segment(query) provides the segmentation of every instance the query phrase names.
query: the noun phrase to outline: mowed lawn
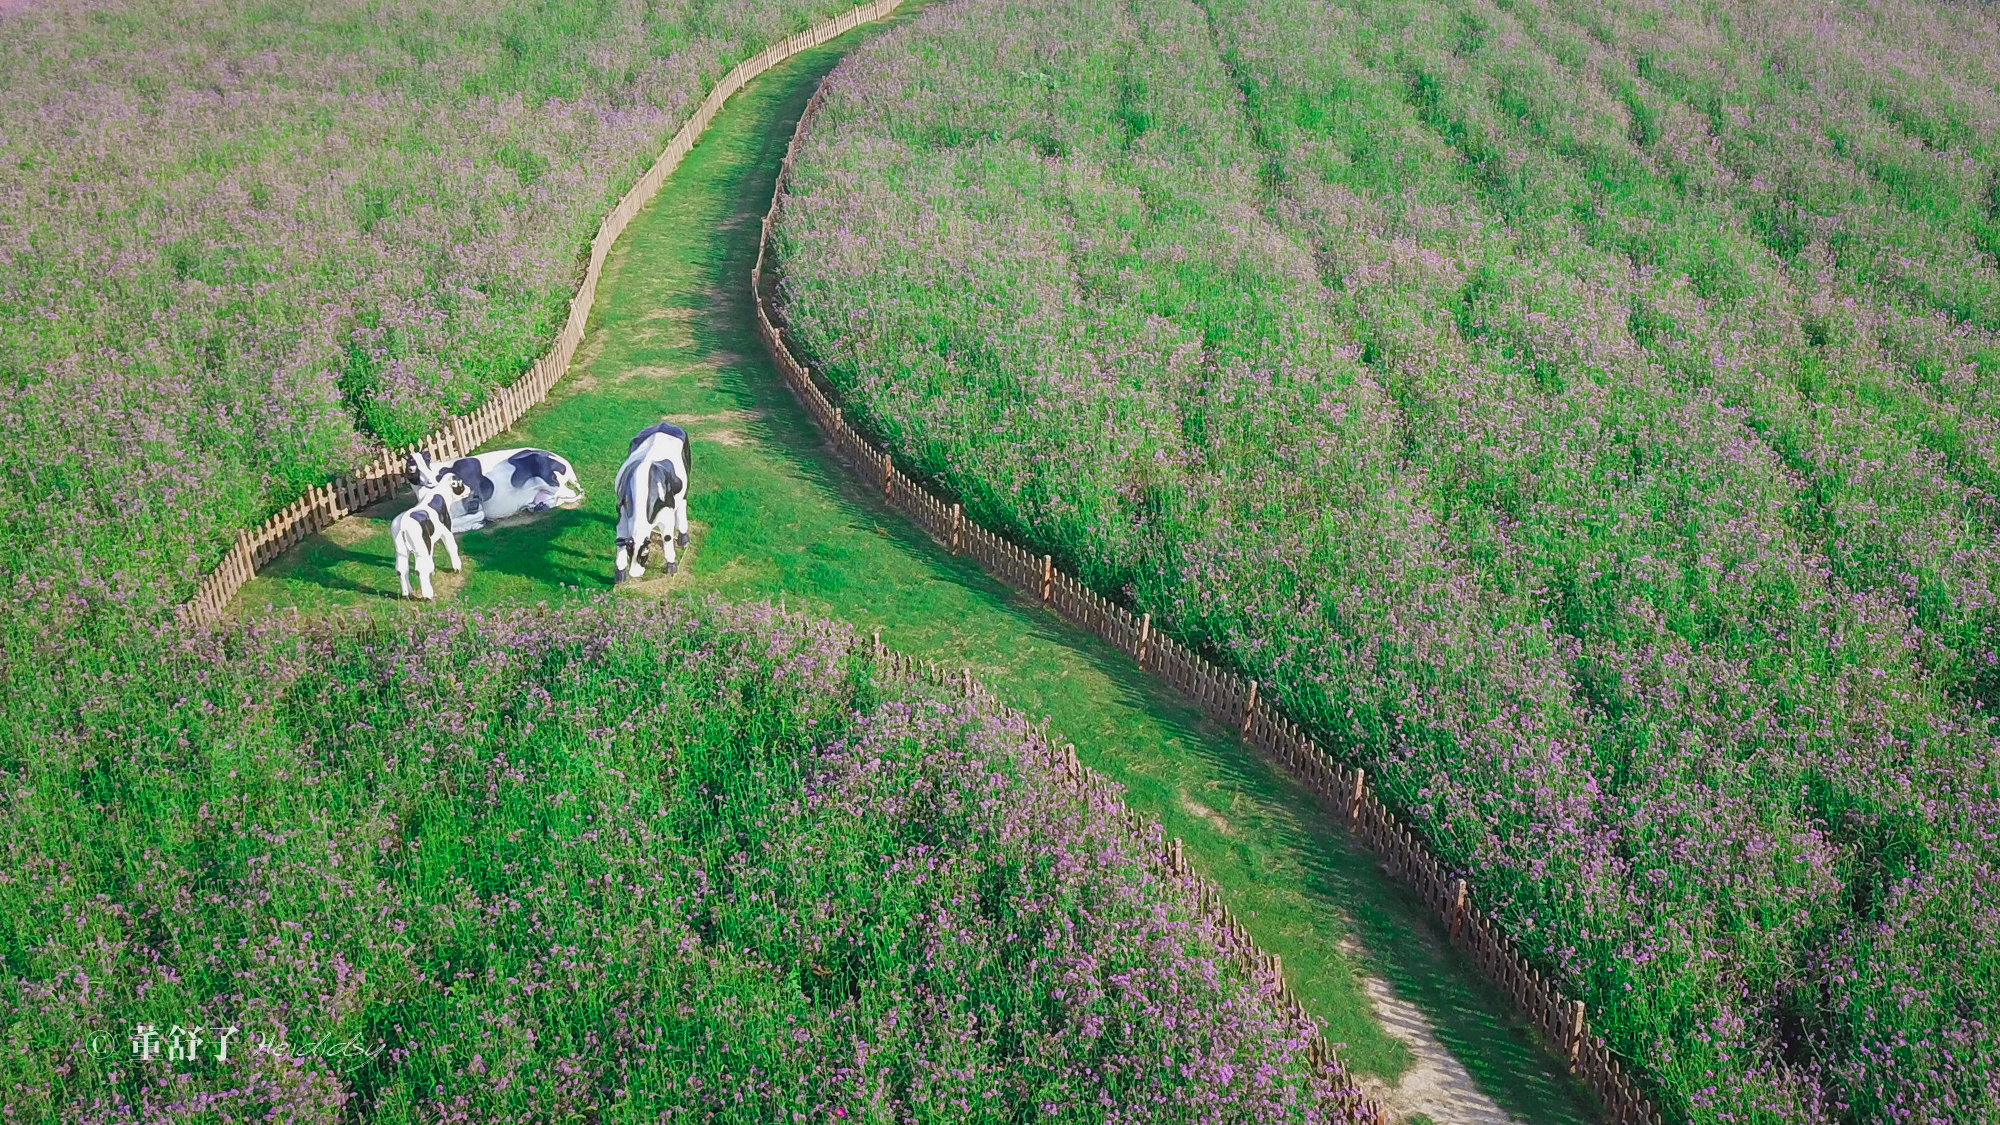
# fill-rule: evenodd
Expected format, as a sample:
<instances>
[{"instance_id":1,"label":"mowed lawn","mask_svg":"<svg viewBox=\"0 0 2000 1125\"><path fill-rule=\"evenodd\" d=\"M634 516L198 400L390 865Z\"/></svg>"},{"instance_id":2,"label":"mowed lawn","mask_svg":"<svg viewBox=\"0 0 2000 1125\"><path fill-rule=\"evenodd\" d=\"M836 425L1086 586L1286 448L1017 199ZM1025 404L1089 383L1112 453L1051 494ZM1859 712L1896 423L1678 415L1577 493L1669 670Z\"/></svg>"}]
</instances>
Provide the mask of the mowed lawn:
<instances>
[{"instance_id":1,"label":"mowed lawn","mask_svg":"<svg viewBox=\"0 0 2000 1125\"><path fill-rule=\"evenodd\" d=\"M576 460L588 496L582 506L464 535L465 573L438 572L439 602L461 606L561 603L610 587L615 503L609 487L633 432L667 418L691 431L693 543L675 577L655 575L624 588L632 596L716 595L776 599L881 631L889 646L975 672L1009 703L1049 721L1089 764L1129 787L1129 804L1180 837L1263 947L1282 956L1288 978L1356 1070L1393 1082L1411 1064L1410 1052L1376 1023L1356 972L1380 974L1438 1025L1438 1036L1503 1108L1535 1122L1582 1121L1573 1092L1541 1050L1430 927L1421 910L1295 788L1103 646L1024 603L853 487L780 381L756 335L748 284L759 224L792 126L816 82L865 31L791 62L740 93L615 250L600 286L593 326L573 369L546 403L488 446L540 445ZM243 590L239 612L361 606L388 613L425 611L399 600L386 526L399 505L389 503L311 539Z\"/></svg>"}]
</instances>

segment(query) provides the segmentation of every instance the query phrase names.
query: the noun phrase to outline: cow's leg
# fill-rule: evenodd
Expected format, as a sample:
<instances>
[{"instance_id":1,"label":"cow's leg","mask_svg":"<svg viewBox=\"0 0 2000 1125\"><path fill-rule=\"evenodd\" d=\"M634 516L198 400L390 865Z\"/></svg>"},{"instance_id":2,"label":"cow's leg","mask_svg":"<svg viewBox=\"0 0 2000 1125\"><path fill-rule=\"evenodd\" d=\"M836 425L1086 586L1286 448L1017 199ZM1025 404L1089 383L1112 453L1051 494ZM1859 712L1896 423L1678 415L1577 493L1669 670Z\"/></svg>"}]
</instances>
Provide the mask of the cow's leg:
<instances>
[{"instance_id":1,"label":"cow's leg","mask_svg":"<svg viewBox=\"0 0 2000 1125\"><path fill-rule=\"evenodd\" d=\"M446 548L452 568L456 572L462 571L461 555L454 535L448 530L440 530L439 539Z\"/></svg>"},{"instance_id":2,"label":"cow's leg","mask_svg":"<svg viewBox=\"0 0 2000 1125\"><path fill-rule=\"evenodd\" d=\"M645 577L645 568L641 561L644 551L649 544L652 534L651 528L635 520L634 535L630 563L625 572L629 578L638 579Z\"/></svg>"},{"instance_id":3,"label":"cow's leg","mask_svg":"<svg viewBox=\"0 0 2000 1125\"><path fill-rule=\"evenodd\" d=\"M434 591L431 576L436 567L433 551L416 551L415 565L418 578L421 597L426 600L434 600Z\"/></svg>"},{"instance_id":4,"label":"cow's leg","mask_svg":"<svg viewBox=\"0 0 2000 1125\"><path fill-rule=\"evenodd\" d=\"M689 527L687 513L687 493L685 487L681 493L676 499L675 510L675 520L677 531L677 544L681 547L687 547L689 540Z\"/></svg>"},{"instance_id":5,"label":"cow's leg","mask_svg":"<svg viewBox=\"0 0 2000 1125\"><path fill-rule=\"evenodd\" d=\"M410 566L410 552L406 551L401 545L396 544L396 568L399 578L401 590L401 596L407 598L411 593L411 587L409 578Z\"/></svg>"},{"instance_id":6,"label":"cow's leg","mask_svg":"<svg viewBox=\"0 0 2000 1125\"><path fill-rule=\"evenodd\" d=\"M656 527L648 543L666 573L671 574L674 570L674 563L671 530L671 516Z\"/></svg>"}]
</instances>

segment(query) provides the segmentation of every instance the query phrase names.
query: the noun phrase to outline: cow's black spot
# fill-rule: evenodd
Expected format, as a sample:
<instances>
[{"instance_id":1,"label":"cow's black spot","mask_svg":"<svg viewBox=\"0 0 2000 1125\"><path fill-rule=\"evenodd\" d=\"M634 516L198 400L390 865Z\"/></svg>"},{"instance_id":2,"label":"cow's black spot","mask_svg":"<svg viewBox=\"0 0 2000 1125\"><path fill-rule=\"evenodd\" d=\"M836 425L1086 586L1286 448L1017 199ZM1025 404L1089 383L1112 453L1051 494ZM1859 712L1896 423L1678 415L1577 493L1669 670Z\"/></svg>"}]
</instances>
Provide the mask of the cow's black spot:
<instances>
[{"instance_id":1,"label":"cow's black spot","mask_svg":"<svg viewBox=\"0 0 2000 1125\"><path fill-rule=\"evenodd\" d=\"M512 487L519 489L532 480L546 480L552 485L557 483L561 469L559 461L546 450L528 449L515 454L506 462L513 468Z\"/></svg>"},{"instance_id":2,"label":"cow's black spot","mask_svg":"<svg viewBox=\"0 0 2000 1125\"><path fill-rule=\"evenodd\" d=\"M420 527L420 534L426 553L434 553L436 545L442 533L439 523L433 520L430 512L424 507L419 507L412 510L410 516ZM430 502L434 506L437 502L436 497Z\"/></svg>"},{"instance_id":3,"label":"cow's black spot","mask_svg":"<svg viewBox=\"0 0 2000 1125\"><path fill-rule=\"evenodd\" d=\"M665 434L678 438L682 443L682 460L688 464L691 472L691 458L690 443L686 431L680 426L667 422L661 422L640 431L632 440L628 448L628 455L636 450L648 439L658 434Z\"/></svg>"},{"instance_id":4,"label":"cow's black spot","mask_svg":"<svg viewBox=\"0 0 2000 1125\"><path fill-rule=\"evenodd\" d=\"M628 460L621 468L615 480L614 491L617 497L618 510L621 516L628 511L637 511L639 506L637 497L633 490L633 485L638 476L636 472L639 463Z\"/></svg>"},{"instance_id":5,"label":"cow's black spot","mask_svg":"<svg viewBox=\"0 0 2000 1125\"><path fill-rule=\"evenodd\" d=\"M466 484L476 501L491 500L495 490L494 482L486 476L477 458L465 457L453 462L450 471ZM469 503L468 510L477 510L477 504Z\"/></svg>"},{"instance_id":6,"label":"cow's black spot","mask_svg":"<svg viewBox=\"0 0 2000 1125\"><path fill-rule=\"evenodd\" d=\"M448 506L441 495L433 495L427 503L428 507L437 514L438 519L447 530L451 527L451 520Z\"/></svg>"},{"instance_id":7,"label":"cow's black spot","mask_svg":"<svg viewBox=\"0 0 2000 1125\"><path fill-rule=\"evenodd\" d=\"M675 466L670 459L663 459L652 463L650 470L651 489L648 494L653 498L648 510L648 522L656 520L660 511L671 506L682 489L682 482Z\"/></svg>"}]
</instances>

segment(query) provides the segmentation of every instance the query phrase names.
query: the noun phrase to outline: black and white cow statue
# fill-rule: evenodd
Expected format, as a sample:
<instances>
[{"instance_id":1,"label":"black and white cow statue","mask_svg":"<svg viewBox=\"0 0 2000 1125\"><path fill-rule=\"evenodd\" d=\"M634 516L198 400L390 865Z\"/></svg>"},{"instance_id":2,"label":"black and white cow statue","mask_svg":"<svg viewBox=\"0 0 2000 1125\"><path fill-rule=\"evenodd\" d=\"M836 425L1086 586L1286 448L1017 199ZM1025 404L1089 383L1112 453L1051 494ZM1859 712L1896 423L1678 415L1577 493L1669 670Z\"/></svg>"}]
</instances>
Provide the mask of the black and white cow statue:
<instances>
[{"instance_id":1,"label":"black and white cow statue","mask_svg":"<svg viewBox=\"0 0 2000 1125\"><path fill-rule=\"evenodd\" d=\"M689 534L687 499L689 480L689 442L685 429L664 421L643 430L631 440L628 456L616 476L617 509L615 579L644 577L645 569L639 559L656 534L660 537L666 572L671 575L677 571L677 548L687 546Z\"/></svg>"},{"instance_id":2,"label":"black and white cow statue","mask_svg":"<svg viewBox=\"0 0 2000 1125\"><path fill-rule=\"evenodd\" d=\"M408 467L412 483L420 488L455 478L465 489L453 499L453 515L457 531L471 530L524 511L538 512L579 502L584 496L572 462L545 449L513 448L459 458L449 464L433 463L421 451L411 454Z\"/></svg>"},{"instance_id":3,"label":"black and white cow statue","mask_svg":"<svg viewBox=\"0 0 2000 1125\"><path fill-rule=\"evenodd\" d=\"M449 498L455 482L445 482L418 489L417 505L392 519L390 533L403 597L411 595L410 572L413 566L417 574L421 598L434 599L431 576L436 568L436 550L441 545L447 551L454 572L462 570L461 558L453 529L452 503Z\"/></svg>"}]
</instances>

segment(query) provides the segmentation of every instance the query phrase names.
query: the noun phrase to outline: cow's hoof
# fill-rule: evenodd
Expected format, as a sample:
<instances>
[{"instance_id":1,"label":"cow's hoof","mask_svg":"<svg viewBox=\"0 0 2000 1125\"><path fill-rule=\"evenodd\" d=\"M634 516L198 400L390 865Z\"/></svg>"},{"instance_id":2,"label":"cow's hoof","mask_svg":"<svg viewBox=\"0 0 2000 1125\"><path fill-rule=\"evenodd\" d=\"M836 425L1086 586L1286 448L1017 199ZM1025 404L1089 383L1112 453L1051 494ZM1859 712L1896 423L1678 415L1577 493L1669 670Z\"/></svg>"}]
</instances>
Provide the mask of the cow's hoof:
<instances>
[{"instance_id":1,"label":"cow's hoof","mask_svg":"<svg viewBox=\"0 0 2000 1125\"><path fill-rule=\"evenodd\" d=\"M688 546L690 536L684 532L677 535L676 540L676 544L678 548L684 548Z\"/></svg>"},{"instance_id":2,"label":"cow's hoof","mask_svg":"<svg viewBox=\"0 0 2000 1125\"><path fill-rule=\"evenodd\" d=\"M673 575L677 573L677 562L669 562L665 564L665 572L669 575Z\"/></svg>"}]
</instances>

